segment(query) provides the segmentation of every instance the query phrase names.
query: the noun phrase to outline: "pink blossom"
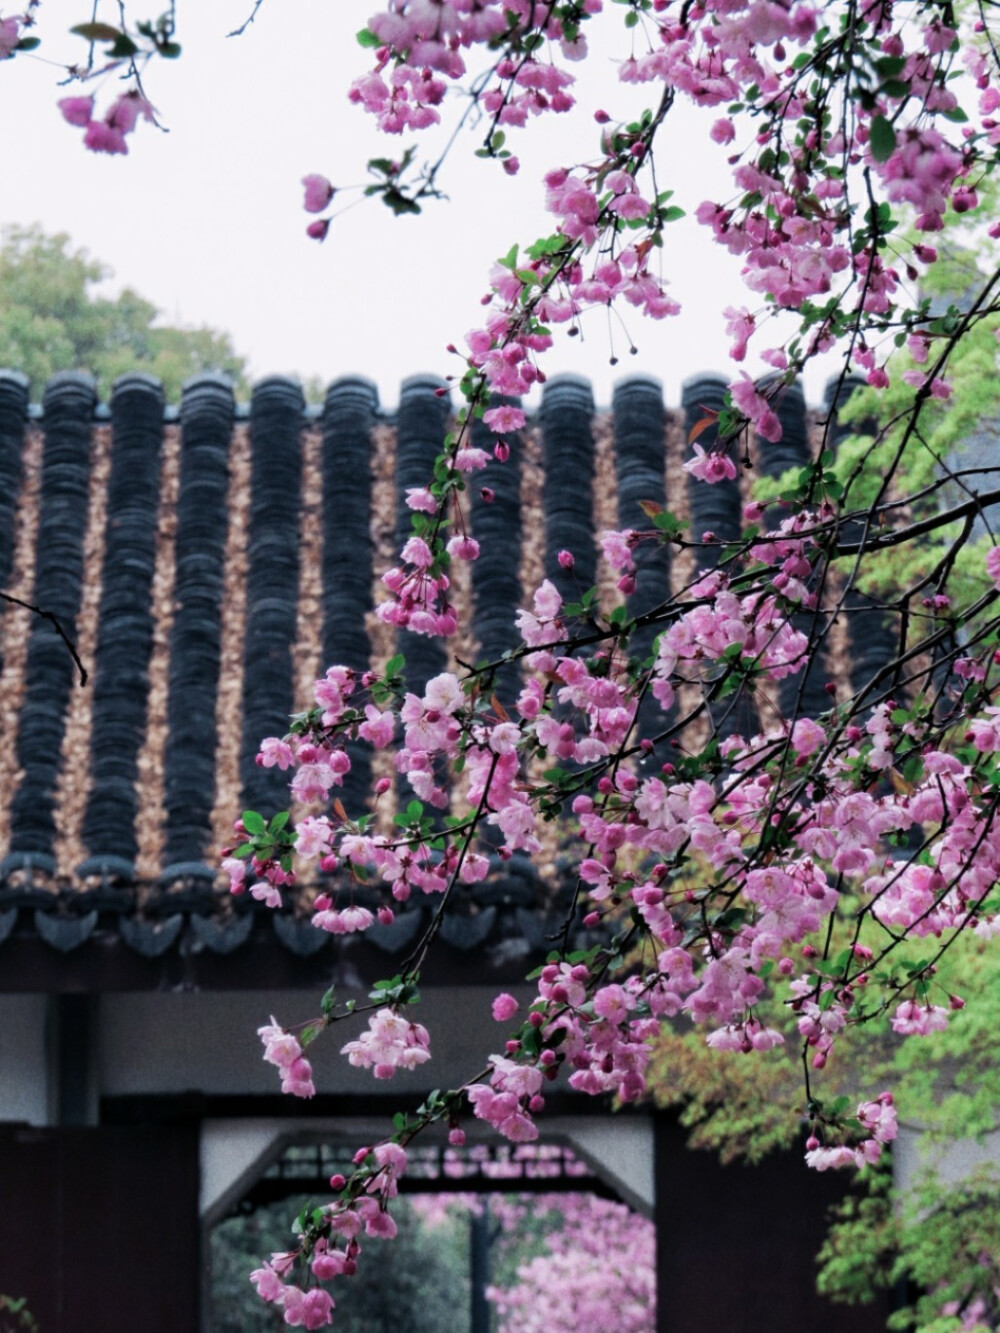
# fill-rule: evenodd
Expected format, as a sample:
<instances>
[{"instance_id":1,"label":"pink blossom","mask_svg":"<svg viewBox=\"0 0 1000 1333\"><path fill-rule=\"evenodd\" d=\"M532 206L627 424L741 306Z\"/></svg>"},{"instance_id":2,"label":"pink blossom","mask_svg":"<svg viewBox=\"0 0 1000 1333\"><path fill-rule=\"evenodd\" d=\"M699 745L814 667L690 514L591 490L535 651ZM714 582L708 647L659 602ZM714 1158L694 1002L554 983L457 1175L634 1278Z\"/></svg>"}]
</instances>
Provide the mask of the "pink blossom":
<instances>
[{"instance_id":1,"label":"pink blossom","mask_svg":"<svg viewBox=\"0 0 1000 1333\"><path fill-rule=\"evenodd\" d=\"M12 56L21 38L20 25L23 19L15 17L0 18L0 59L6 59Z\"/></svg>"},{"instance_id":2,"label":"pink blossom","mask_svg":"<svg viewBox=\"0 0 1000 1333\"><path fill-rule=\"evenodd\" d=\"M358 1038L345 1044L340 1053L347 1054L350 1065L363 1068L372 1068L376 1078L384 1079L392 1076L398 1068L412 1070L430 1058L428 1032L420 1025L408 1021L387 1008L382 1008L369 1018L369 1028Z\"/></svg>"},{"instance_id":3,"label":"pink blossom","mask_svg":"<svg viewBox=\"0 0 1000 1333\"><path fill-rule=\"evenodd\" d=\"M755 318L744 306L739 309L729 306L723 313L727 320L726 332L729 337L733 338L734 342L730 350L730 357L736 361L742 361L745 357L748 342L755 328Z\"/></svg>"},{"instance_id":4,"label":"pink blossom","mask_svg":"<svg viewBox=\"0 0 1000 1333\"><path fill-rule=\"evenodd\" d=\"M315 912L312 919L313 926L337 935L343 935L364 932L374 924L374 916L369 910L360 906L354 905L340 910L328 908Z\"/></svg>"},{"instance_id":5,"label":"pink blossom","mask_svg":"<svg viewBox=\"0 0 1000 1333\"><path fill-rule=\"evenodd\" d=\"M494 998L492 1005L492 1014L495 1021L500 1022L508 1022L518 1010L518 1003L511 994L503 993Z\"/></svg>"},{"instance_id":6,"label":"pink blossom","mask_svg":"<svg viewBox=\"0 0 1000 1333\"><path fill-rule=\"evenodd\" d=\"M892 1020L892 1030L903 1035L928 1035L936 1031L944 1031L948 1025L948 1011L943 1007L923 1004L911 1000L900 1003Z\"/></svg>"},{"instance_id":7,"label":"pink blossom","mask_svg":"<svg viewBox=\"0 0 1000 1333\"><path fill-rule=\"evenodd\" d=\"M527 422L524 412L519 408L508 405L501 405L486 411L483 418L485 424L492 430L499 434L511 433L523 428Z\"/></svg>"},{"instance_id":8,"label":"pink blossom","mask_svg":"<svg viewBox=\"0 0 1000 1333\"><path fill-rule=\"evenodd\" d=\"M315 1287L305 1292L293 1287L285 1287L283 1300L284 1321L287 1325L309 1329L317 1329L331 1324L334 1302L331 1296L323 1288Z\"/></svg>"},{"instance_id":9,"label":"pink blossom","mask_svg":"<svg viewBox=\"0 0 1000 1333\"><path fill-rule=\"evenodd\" d=\"M423 569L429 567L433 562L433 553L424 538L413 536L405 543L399 557L406 563L414 565L418 568Z\"/></svg>"},{"instance_id":10,"label":"pink blossom","mask_svg":"<svg viewBox=\"0 0 1000 1333\"><path fill-rule=\"evenodd\" d=\"M282 1029L272 1017L270 1024L257 1031L265 1045L264 1060L278 1067L282 1077L282 1092L309 1099L316 1094L309 1062L303 1057L301 1045L296 1037Z\"/></svg>"},{"instance_id":11,"label":"pink blossom","mask_svg":"<svg viewBox=\"0 0 1000 1333\"><path fill-rule=\"evenodd\" d=\"M393 1239L397 1234L397 1226L395 1221L387 1211L379 1209L368 1218L365 1225L365 1230L367 1235L382 1239Z\"/></svg>"},{"instance_id":12,"label":"pink blossom","mask_svg":"<svg viewBox=\"0 0 1000 1333\"><path fill-rule=\"evenodd\" d=\"M318 174L309 174L302 179L305 193L303 208L309 213L321 213L326 207L335 193L334 188L326 177Z\"/></svg>"},{"instance_id":13,"label":"pink blossom","mask_svg":"<svg viewBox=\"0 0 1000 1333\"><path fill-rule=\"evenodd\" d=\"M971 742L980 753L992 753L1000 751L1000 706L986 706L982 716L971 719L966 734L966 739Z\"/></svg>"},{"instance_id":14,"label":"pink blossom","mask_svg":"<svg viewBox=\"0 0 1000 1333\"><path fill-rule=\"evenodd\" d=\"M245 880L247 872L247 865L246 860L230 857L221 860L221 868L229 877L231 894L239 894L244 892L246 887Z\"/></svg>"},{"instance_id":15,"label":"pink blossom","mask_svg":"<svg viewBox=\"0 0 1000 1333\"><path fill-rule=\"evenodd\" d=\"M621 531L606 531L601 534L601 544L605 559L614 570L634 570L634 562L632 552L632 542L635 536L633 530L626 529Z\"/></svg>"},{"instance_id":16,"label":"pink blossom","mask_svg":"<svg viewBox=\"0 0 1000 1333\"><path fill-rule=\"evenodd\" d=\"M70 124L79 128L86 128L89 124L93 117L94 101L93 97L73 97L60 100L58 106L65 120ZM11 20L5 20L2 22L11 22Z\"/></svg>"},{"instance_id":17,"label":"pink blossom","mask_svg":"<svg viewBox=\"0 0 1000 1333\"><path fill-rule=\"evenodd\" d=\"M706 454L703 448L696 442L692 446L694 456L683 464L683 469L699 479L711 484L726 480L733 480L736 476L736 466L727 453L716 451Z\"/></svg>"},{"instance_id":18,"label":"pink blossom","mask_svg":"<svg viewBox=\"0 0 1000 1333\"><path fill-rule=\"evenodd\" d=\"M149 121L155 120L153 108L150 102L138 92L133 90L122 95L109 108L105 117L107 124L125 134L132 133L140 116Z\"/></svg>"},{"instance_id":19,"label":"pink blossom","mask_svg":"<svg viewBox=\"0 0 1000 1333\"><path fill-rule=\"evenodd\" d=\"M253 884L250 889L250 894L255 900L264 902L267 907L273 910L281 909L283 902L280 891L277 887L266 881Z\"/></svg>"},{"instance_id":20,"label":"pink blossom","mask_svg":"<svg viewBox=\"0 0 1000 1333\"><path fill-rule=\"evenodd\" d=\"M294 757L291 748L287 742L273 737L264 739L261 743L257 759L258 764L267 767L277 766L282 770L287 770L294 763Z\"/></svg>"},{"instance_id":21,"label":"pink blossom","mask_svg":"<svg viewBox=\"0 0 1000 1333\"><path fill-rule=\"evenodd\" d=\"M270 1263L265 1263L262 1267L251 1272L250 1279L262 1299L268 1302L279 1302L286 1289L285 1285Z\"/></svg>"},{"instance_id":22,"label":"pink blossom","mask_svg":"<svg viewBox=\"0 0 1000 1333\"><path fill-rule=\"evenodd\" d=\"M447 544L448 553L453 558L473 561L478 557L480 549L479 544L476 540L466 535L457 534L450 538Z\"/></svg>"},{"instance_id":23,"label":"pink blossom","mask_svg":"<svg viewBox=\"0 0 1000 1333\"><path fill-rule=\"evenodd\" d=\"M84 141L85 146L93 151L111 154L128 154L128 147L124 132L115 126L104 121L92 121L87 125Z\"/></svg>"},{"instance_id":24,"label":"pink blossom","mask_svg":"<svg viewBox=\"0 0 1000 1333\"><path fill-rule=\"evenodd\" d=\"M411 487L406 490L406 505L411 509L430 514L436 514L438 506L438 502L429 489L422 487L417 488Z\"/></svg>"},{"instance_id":25,"label":"pink blossom","mask_svg":"<svg viewBox=\"0 0 1000 1333\"><path fill-rule=\"evenodd\" d=\"M380 712L373 704L367 704L365 708L365 721L359 726L358 731L359 736L368 741L376 748L385 748L392 742L395 732L395 717L390 711Z\"/></svg>"}]
</instances>

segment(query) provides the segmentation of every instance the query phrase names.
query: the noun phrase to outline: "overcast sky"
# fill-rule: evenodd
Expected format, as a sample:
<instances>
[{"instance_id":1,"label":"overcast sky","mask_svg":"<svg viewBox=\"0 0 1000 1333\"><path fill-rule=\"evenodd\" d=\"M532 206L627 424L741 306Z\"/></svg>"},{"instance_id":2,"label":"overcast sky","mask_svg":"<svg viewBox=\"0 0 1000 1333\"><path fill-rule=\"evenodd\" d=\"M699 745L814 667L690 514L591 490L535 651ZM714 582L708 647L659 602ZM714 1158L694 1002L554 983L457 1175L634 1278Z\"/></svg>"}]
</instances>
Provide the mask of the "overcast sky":
<instances>
[{"instance_id":1,"label":"overcast sky","mask_svg":"<svg viewBox=\"0 0 1000 1333\"><path fill-rule=\"evenodd\" d=\"M370 63L353 34L378 7L377 0L265 0L253 25L238 39L225 36L249 14L253 0L179 0L178 39L185 49L179 62L156 61L147 73L147 90L170 133L140 124L126 158L91 155L57 111L59 64L82 58L87 45L67 29L89 17L90 0L44 0L39 30L44 43L35 56L21 54L0 67L0 113L4 142L0 224L40 224L49 232L61 231L113 268L117 285L130 285L156 303L170 322L226 329L257 375L278 372L329 378L361 371L377 381L384 406L396 404L400 379L417 372L449 373L457 363L444 349L478 323L490 263L516 240L527 243L552 229L542 205L541 175L550 166L587 160L593 153L597 129L587 118L549 117L509 141L523 163L516 181L471 154L479 140L463 134L442 180L451 202L430 203L420 218L394 218L377 200L357 206L336 223L322 246L306 237L300 178L319 171L338 184L364 183L367 157L388 152L369 117L346 101L347 87ZM687 219L671 227L663 267L684 313L658 325L632 317L628 330L640 353L630 357L621 328L613 329L620 364L609 366L608 323L601 311L587 316L584 340L559 337L545 368L589 375L599 404L609 403L613 382L627 371L643 371L663 379L669 405L678 402L681 380L700 370L726 368L722 306L743 303L735 265ZM691 213L703 199L728 197L724 155L707 141L708 120L677 109L657 150L658 178ZM653 93L619 86L609 57L598 53L576 71L615 118L634 114ZM606 49L622 50L621 10L609 6ZM100 106L116 94L113 80L96 89ZM810 402L819 399L823 374L806 383ZM132 1L135 19L156 12ZM424 140L420 152L432 159L434 140Z\"/></svg>"}]
</instances>

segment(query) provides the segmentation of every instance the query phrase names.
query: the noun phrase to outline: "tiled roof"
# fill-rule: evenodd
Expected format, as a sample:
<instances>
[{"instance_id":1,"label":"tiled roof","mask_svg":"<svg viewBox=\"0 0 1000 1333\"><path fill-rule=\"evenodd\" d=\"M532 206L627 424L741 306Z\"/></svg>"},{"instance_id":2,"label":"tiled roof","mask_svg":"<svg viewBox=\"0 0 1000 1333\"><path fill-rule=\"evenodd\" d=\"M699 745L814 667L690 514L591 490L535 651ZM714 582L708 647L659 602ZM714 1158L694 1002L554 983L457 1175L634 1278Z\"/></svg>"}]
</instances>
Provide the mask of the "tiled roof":
<instances>
[{"instance_id":1,"label":"tiled roof","mask_svg":"<svg viewBox=\"0 0 1000 1333\"><path fill-rule=\"evenodd\" d=\"M440 381L423 375L406 380L391 419L367 379L347 376L332 383L320 409L306 409L299 385L281 377L260 381L246 410L237 407L225 378L203 375L186 384L179 410L165 408L159 383L137 373L118 380L107 407L97 404L92 378L71 372L52 378L35 410L23 375L0 371L0 590L52 613L75 642L91 676L83 689L65 644L49 621L13 604L0 605L0 942L0 987L9 942L29 935L68 955L109 931L142 957L166 956L191 945L224 956L267 934L297 954L346 948L287 913L265 918L252 904L230 902L215 867L232 818L245 807L271 813L287 804L286 776L253 762L261 737L285 732L289 713L308 705L309 682L332 660L363 669L392 650L390 633L372 616L376 575L408 528L405 489L426 483L450 410ZM494 660L509 646L515 610L526 601L525 585L547 575L570 601L594 581L611 597L614 583L598 562L595 531L608 526L649 526L639 502L650 500L691 516L683 461L687 429L722 398L726 381L708 374L687 382L679 411L665 411L659 382L636 376L618 384L610 412L596 413L589 383L571 375L545 385L536 422L514 444L510 461L474 477L468 517L484 553L455 584L466 632L458 656ZM468 894L443 935L455 950L545 948L545 936L561 918L560 849L554 835L544 857L507 864ZM630 607L646 611L713 558L712 549L670 558L669 548L649 546ZM759 452L758 469L775 475L809 458L809 423L801 391L794 385L781 400L784 440ZM741 482L697 488L693 531L713 530L720 544L740 531ZM403 632L398 643L413 690L450 663L440 642ZM341 797L349 810L363 809L384 758L357 745ZM373 933L367 948L404 955L419 926L419 903ZM818 663L805 685L782 683L782 692L802 689L805 712L825 708L824 667ZM495 692L508 703L517 692L517 667L506 663L496 673ZM571 573L555 559L563 547L577 556ZM864 633L864 653L881 652L876 633Z\"/></svg>"}]
</instances>

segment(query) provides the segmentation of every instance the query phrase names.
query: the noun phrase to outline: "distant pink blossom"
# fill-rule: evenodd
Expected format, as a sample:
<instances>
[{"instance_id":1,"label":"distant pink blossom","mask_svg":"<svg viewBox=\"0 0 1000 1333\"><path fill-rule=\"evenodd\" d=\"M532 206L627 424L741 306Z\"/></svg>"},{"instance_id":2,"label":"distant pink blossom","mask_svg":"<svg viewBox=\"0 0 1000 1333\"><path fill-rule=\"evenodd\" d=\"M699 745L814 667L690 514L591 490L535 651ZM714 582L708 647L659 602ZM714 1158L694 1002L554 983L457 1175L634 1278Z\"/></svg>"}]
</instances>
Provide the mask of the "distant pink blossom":
<instances>
[{"instance_id":1,"label":"distant pink blossom","mask_svg":"<svg viewBox=\"0 0 1000 1333\"><path fill-rule=\"evenodd\" d=\"M128 153L128 148L124 132L116 127L104 121L92 121L87 125L84 141L85 146L92 151L106 153L111 155Z\"/></svg>"},{"instance_id":2,"label":"distant pink blossom","mask_svg":"<svg viewBox=\"0 0 1000 1333\"><path fill-rule=\"evenodd\" d=\"M301 179L305 190L303 207L306 211L312 213L323 212L335 193L334 188L326 177L318 174L310 174Z\"/></svg>"},{"instance_id":3,"label":"distant pink blossom","mask_svg":"<svg viewBox=\"0 0 1000 1333\"><path fill-rule=\"evenodd\" d=\"M0 59L7 59L13 54L20 40L20 20L16 17L0 19Z\"/></svg>"},{"instance_id":4,"label":"distant pink blossom","mask_svg":"<svg viewBox=\"0 0 1000 1333\"><path fill-rule=\"evenodd\" d=\"M84 128L88 126L93 117L94 101L93 97L70 97L59 101L58 106L65 120L70 124L79 128Z\"/></svg>"}]
</instances>

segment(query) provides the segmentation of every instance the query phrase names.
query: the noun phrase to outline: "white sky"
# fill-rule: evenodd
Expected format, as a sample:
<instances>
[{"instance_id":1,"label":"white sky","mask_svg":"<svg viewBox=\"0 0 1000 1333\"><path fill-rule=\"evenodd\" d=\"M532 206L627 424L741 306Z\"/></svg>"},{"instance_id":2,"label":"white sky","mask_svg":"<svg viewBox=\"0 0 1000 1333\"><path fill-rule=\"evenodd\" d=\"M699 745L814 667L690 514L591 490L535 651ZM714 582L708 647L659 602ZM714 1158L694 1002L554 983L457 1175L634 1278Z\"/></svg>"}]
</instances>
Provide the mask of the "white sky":
<instances>
[{"instance_id":1,"label":"white sky","mask_svg":"<svg viewBox=\"0 0 1000 1333\"><path fill-rule=\"evenodd\" d=\"M550 166L587 160L596 145L597 127L586 116L548 117L507 139L523 164L516 180L471 155L479 139L463 134L441 179L452 201L427 204L423 216L395 218L377 199L357 206L336 222L322 246L306 237L300 178L317 170L338 184L365 183L365 161L411 141L380 138L370 117L346 101L347 85L371 63L353 35L379 7L378 0L265 0L254 24L237 40L224 35L247 17L253 0L178 0L181 60L153 62L146 87L170 133L139 125L126 158L90 154L56 108L60 70L57 64L83 58L87 45L67 29L91 16L89 0L45 0L40 12L41 49L0 66L0 124L4 128L0 224L39 222L47 232L61 231L115 270L116 285L130 285L158 305L169 322L227 329L255 375L289 373L326 379L358 371L377 381L384 407L395 405L401 379L416 372L450 373L460 365L444 348L478 323L490 263L516 240L525 244L553 229L543 208L541 176ZM628 326L640 354L629 357L627 338L615 329L619 366L610 367L607 323L601 311L587 316L584 340L560 337L544 362L549 373L571 369L592 379L598 404L609 403L613 382L625 373L645 371L663 379L668 404L678 403L681 380L700 370L727 370L721 308L745 303L736 266L690 218L671 227L663 268L684 313L658 325L633 315ZM677 108L657 145L658 178L690 214L704 198L727 198L725 155L706 139L710 119ZM603 105L615 119L631 115L652 100L656 90L624 88L592 37L593 57L574 70L594 93L580 102ZM627 40L618 6L607 6L605 51L623 52ZM129 0L131 18L153 17L166 0ZM807 380L807 398L817 401L828 368ZM115 96L113 80L97 90L99 107ZM421 156L433 159L435 141L423 135Z\"/></svg>"}]
</instances>

